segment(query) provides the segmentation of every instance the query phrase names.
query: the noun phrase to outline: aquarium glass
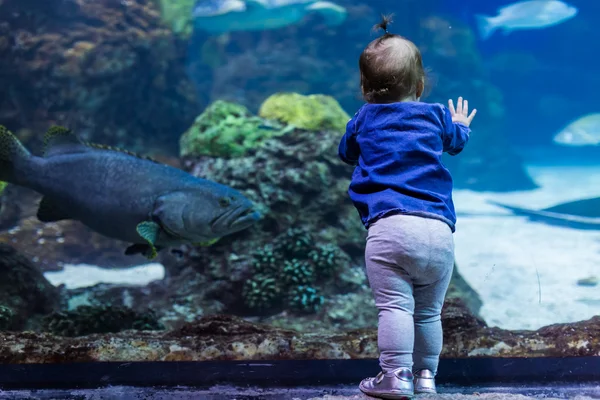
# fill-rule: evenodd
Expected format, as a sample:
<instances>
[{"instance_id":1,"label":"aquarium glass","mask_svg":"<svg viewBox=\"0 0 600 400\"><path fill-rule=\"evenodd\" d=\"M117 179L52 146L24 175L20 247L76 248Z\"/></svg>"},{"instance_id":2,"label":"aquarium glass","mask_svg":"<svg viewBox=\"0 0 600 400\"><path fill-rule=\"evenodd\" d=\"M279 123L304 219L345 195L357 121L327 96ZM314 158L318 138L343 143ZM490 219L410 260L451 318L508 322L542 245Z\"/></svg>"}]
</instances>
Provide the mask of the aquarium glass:
<instances>
[{"instance_id":1,"label":"aquarium glass","mask_svg":"<svg viewBox=\"0 0 600 400\"><path fill-rule=\"evenodd\" d=\"M347 123L363 104L358 59L365 46L384 32L373 28L384 14L394 14L388 31L414 41L421 53L427 76L421 101L446 105L462 96L477 112L467 146L458 156L443 155L442 161L452 174L456 214L455 267L442 314L445 346L441 357L576 356L598 355L598 342L586 333L600 314L600 119L597 25L600 21L600 3L592 0L547 1L341 0L0 0L0 182L0 338L8 344L0 354L0 363L83 361L160 361L241 359L376 358L378 314L364 269L366 230L347 192L354 169L338 158L338 147ZM65 350L60 357L51 350L58 345Z\"/></svg>"}]
</instances>

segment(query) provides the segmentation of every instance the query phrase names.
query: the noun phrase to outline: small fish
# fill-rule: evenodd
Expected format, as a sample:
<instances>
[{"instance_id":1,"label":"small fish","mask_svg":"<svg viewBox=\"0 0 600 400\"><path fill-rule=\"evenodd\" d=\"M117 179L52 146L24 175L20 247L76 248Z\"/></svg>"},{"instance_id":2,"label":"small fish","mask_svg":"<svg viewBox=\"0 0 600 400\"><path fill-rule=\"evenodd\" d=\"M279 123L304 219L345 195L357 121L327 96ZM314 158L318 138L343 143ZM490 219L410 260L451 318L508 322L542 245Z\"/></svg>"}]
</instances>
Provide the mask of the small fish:
<instances>
[{"instance_id":1,"label":"small fish","mask_svg":"<svg viewBox=\"0 0 600 400\"><path fill-rule=\"evenodd\" d=\"M0 180L32 189L43 195L37 214L38 219L43 222L51 222L63 220L76 220L102 235L133 244L125 249L125 254L141 253L152 260L162 248L184 244L210 245L223 236L248 228L260 218L260 213L255 210L253 203L237 191L227 186L193 176L182 170L121 150L99 145L81 142L71 130L59 127L50 128L45 137L45 149L43 157L33 156L10 131L0 125Z\"/></svg>"},{"instance_id":2,"label":"small fish","mask_svg":"<svg viewBox=\"0 0 600 400\"><path fill-rule=\"evenodd\" d=\"M317 0L197 0L192 13L195 29L214 35L219 35L230 32L239 31L261 31L277 29L299 23L309 14L316 14L321 16L327 25L337 26L344 22L347 16L346 8L329 1Z\"/></svg>"},{"instance_id":3,"label":"small fish","mask_svg":"<svg viewBox=\"0 0 600 400\"><path fill-rule=\"evenodd\" d=\"M593 114L588 114L570 123L553 137L553 142L559 145L572 147L589 146L596 146L600 144L600 113L591 113Z\"/></svg>"},{"instance_id":4,"label":"small fish","mask_svg":"<svg viewBox=\"0 0 600 400\"><path fill-rule=\"evenodd\" d=\"M538 29L556 25L574 17L578 12L577 8L561 1L555 0L526 0L498 8L498 16L475 15L482 40L487 40L498 28L502 29L505 35L515 30L534 29Z\"/></svg>"}]
</instances>

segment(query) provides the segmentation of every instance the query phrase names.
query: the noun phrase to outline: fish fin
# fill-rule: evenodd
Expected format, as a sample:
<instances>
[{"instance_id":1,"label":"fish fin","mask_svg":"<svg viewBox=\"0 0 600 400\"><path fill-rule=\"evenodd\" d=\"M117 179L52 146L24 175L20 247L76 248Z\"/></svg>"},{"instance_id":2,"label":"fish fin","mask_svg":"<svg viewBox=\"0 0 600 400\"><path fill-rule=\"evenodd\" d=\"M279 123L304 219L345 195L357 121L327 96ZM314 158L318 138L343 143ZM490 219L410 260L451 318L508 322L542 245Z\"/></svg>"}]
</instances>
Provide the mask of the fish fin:
<instances>
[{"instance_id":1,"label":"fish fin","mask_svg":"<svg viewBox=\"0 0 600 400\"><path fill-rule=\"evenodd\" d=\"M44 196L41 200L38 208L37 215L38 220L42 222L54 222L63 220L72 219L72 217L70 216L61 209L54 200L46 196Z\"/></svg>"},{"instance_id":2,"label":"fish fin","mask_svg":"<svg viewBox=\"0 0 600 400\"><path fill-rule=\"evenodd\" d=\"M487 15L476 14L475 17L480 35L482 40L486 40L496 31L497 27L492 20L492 17L486 16Z\"/></svg>"},{"instance_id":3,"label":"fish fin","mask_svg":"<svg viewBox=\"0 0 600 400\"><path fill-rule=\"evenodd\" d=\"M112 151L124 153L131 156L141 159L147 160L159 164L163 164L158 161L148 156L141 155L137 153L131 151L116 147L100 144L88 142L82 142L87 146L94 149Z\"/></svg>"},{"instance_id":4,"label":"fish fin","mask_svg":"<svg viewBox=\"0 0 600 400\"><path fill-rule=\"evenodd\" d=\"M45 147L44 156L48 157L55 154L61 154L86 151L92 149L114 151L124 153L134 157L151 161L159 164L159 162L149 157L140 155L136 153L123 149L106 145L88 142L80 140L72 131L66 128L58 126L53 126L46 132L44 140Z\"/></svg>"},{"instance_id":5,"label":"fish fin","mask_svg":"<svg viewBox=\"0 0 600 400\"><path fill-rule=\"evenodd\" d=\"M30 153L22 144L17 137L4 126L0 125L0 181L11 183L15 183L15 180L18 176L18 172L19 165L31 157Z\"/></svg>"},{"instance_id":6,"label":"fish fin","mask_svg":"<svg viewBox=\"0 0 600 400\"><path fill-rule=\"evenodd\" d=\"M136 230L140 237L147 241L149 247L148 251L144 255L149 259L154 259L157 255L157 249L155 246L161 228L157 223L149 221L145 221L140 223L136 226Z\"/></svg>"},{"instance_id":7,"label":"fish fin","mask_svg":"<svg viewBox=\"0 0 600 400\"><path fill-rule=\"evenodd\" d=\"M49 157L56 154L77 153L88 150L84 143L76 136L74 132L66 128L59 126L52 126L47 131L44 137L44 157Z\"/></svg>"},{"instance_id":8,"label":"fish fin","mask_svg":"<svg viewBox=\"0 0 600 400\"><path fill-rule=\"evenodd\" d=\"M212 239L202 242L193 243L194 247L195 246L207 247L212 245L221 239L219 238L215 238L213 239Z\"/></svg>"}]
</instances>

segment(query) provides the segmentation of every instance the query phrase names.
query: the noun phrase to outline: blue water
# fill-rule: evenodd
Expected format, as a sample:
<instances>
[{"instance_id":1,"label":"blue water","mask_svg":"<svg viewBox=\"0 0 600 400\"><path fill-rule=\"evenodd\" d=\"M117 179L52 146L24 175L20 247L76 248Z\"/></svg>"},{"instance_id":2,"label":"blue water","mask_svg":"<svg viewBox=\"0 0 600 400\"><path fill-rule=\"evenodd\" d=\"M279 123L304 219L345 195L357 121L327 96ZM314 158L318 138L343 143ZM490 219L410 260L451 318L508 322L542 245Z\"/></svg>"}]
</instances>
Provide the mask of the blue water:
<instances>
[{"instance_id":1,"label":"blue water","mask_svg":"<svg viewBox=\"0 0 600 400\"><path fill-rule=\"evenodd\" d=\"M516 145L542 145L547 144L553 132L571 120L589 112L597 112L600 108L600 99L597 94L600 89L600 77L595 66L600 62L600 42L593 39L597 34L600 21L600 3L590 0L575 0L568 3L578 8L579 12L574 18L558 25L542 29L516 31L506 35L498 32L484 42L478 43L478 48L490 70L490 79L502 90L506 100L507 116L513 128L505 132ZM498 7L512 3L505 1L489 1L483 2L472 0L441 7L448 12L475 27L474 14L495 15ZM505 52L520 52L536 59L535 65L520 66L518 58L509 69L494 65L494 56ZM553 107L552 98L560 97L564 99L559 105ZM540 111L540 99L549 101Z\"/></svg>"},{"instance_id":2,"label":"blue water","mask_svg":"<svg viewBox=\"0 0 600 400\"><path fill-rule=\"evenodd\" d=\"M181 137L201 113L217 100L240 103L255 117L263 101L277 92L331 95L350 116L362 105L357 61L365 45L382 33L370 31L382 13L396 15L389 31L405 36L421 47L429 74L428 95L422 100L446 103L449 97L465 96L479 112L473 123L472 141L460 156L444 159L455 180L454 201L459 216L455 238L458 270L464 279L461 296L487 324L505 329L535 329L552 324L582 321L599 314L600 246L597 219L584 219L597 211L573 201L600 197L600 146L561 147L551 140L566 124L588 113L600 113L600 0L570 0L578 10L577 16L558 25L503 34L499 29L486 41L479 36L476 14L492 16L509 0L334 0L349 11L347 21L333 28L314 15L287 27L268 31L234 32L214 37L196 28L190 37L176 35L150 0L0 0L0 121L37 155L41 151L44 131L53 124L67 125L87 140L152 154L185 171L232 186L263 206L267 221L222 239L213 247L184 247L163 256L156 267L109 274L105 271L149 263L143 256L124 257L125 244L101 238L74 220L45 224L36 219L38 195L12 185L0 196L0 245L22 253L42 283L10 282L4 291L4 281L29 274L8 274L0 267L0 344L5 326L36 330L51 310L72 311L75 305L117 305L144 311L149 304L168 329L218 312L305 331L375 328L377 317L364 268L364 233L345 191L353 169L338 162L336 148L341 131L305 132L289 141L286 135L266 150L259 146L244 153L181 157ZM256 133L255 120L229 112L237 128L224 127L201 151L222 140ZM314 259L329 267L339 261L343 271L317 277ZM566 202L567 213L541 217L535 211ZM277 261L256 252L279 242ZM276 301L265 309L253 310L248 301ZM257 281L272 292L243 291ZM585 217L580 225L569 224L569 213ZM313 137L330 146L325 154L320 154ZM1 296L14 287L24 291L9 298ZM312 308L290 301L310 297ZM520 207L520 215L492 202ZM53 314L62 327L71 316ZM110 335L102 322L90 329ZM33 314L32 320L16 320L20 312ZM210 132L223 121L214 121L201 132ZM32 305L28 304L30 291L41 297ZM279 129L265 123L261 134ZM90 287L90 282L125 285ZM67 284L59 294L50 285ZM312 234L299 233L291 228L301 228ZM132 284L130 277L145 274ZM151 0L175 3L185 0Z\"/></svg>"},{"instance_id":3,"label":"blue water","mask_svg":"<svg viewBox=\"0 0 600 400\"><path fill-rule=\"evenodd\" d=\"M341 60L355 66L359 53L356 47L360 44L366 45L374 36L368 30L378 19L380 13L395 13L394 23L389 30L404 35L418 44L427 38L421 37L420 25L425 18L438 15L449 20L449 30L453 21L467 25L477 37L476 49L481 57L491 83L499 88L504 98L505 116L505 127L503 133L515 146L550 146L553 135L571 121L589 112L597 112L600 107L600 77L595 66L599 64L600 42L594 39L600 22L600 3L590 0L578 0L569 2L579 10L577 17L560 24L546 28L515 31L505 36L499 29L486 41L479 39L475 14L496 15L499 7L514 3L509 1L482 1L470 0L457 3L438 0L403 0L398 2L380 1L369 2L370 12L361 20L353 20L335 29L335 35L323 37L314 31L315 24L297 27L306 40L315 40L335 43L334 47L329 48L322 61L332 63ZM351 112L361 103L359 99L349 100L342 97L341 104ZM432 65L426 57L423 62L435 72L439 65ZM364 4L359 1L346 1L340 3L353 6ZM461 60L456 59L459 69ZM194 46L193 54L198 49Z\"/></svg>"}]
</instances>

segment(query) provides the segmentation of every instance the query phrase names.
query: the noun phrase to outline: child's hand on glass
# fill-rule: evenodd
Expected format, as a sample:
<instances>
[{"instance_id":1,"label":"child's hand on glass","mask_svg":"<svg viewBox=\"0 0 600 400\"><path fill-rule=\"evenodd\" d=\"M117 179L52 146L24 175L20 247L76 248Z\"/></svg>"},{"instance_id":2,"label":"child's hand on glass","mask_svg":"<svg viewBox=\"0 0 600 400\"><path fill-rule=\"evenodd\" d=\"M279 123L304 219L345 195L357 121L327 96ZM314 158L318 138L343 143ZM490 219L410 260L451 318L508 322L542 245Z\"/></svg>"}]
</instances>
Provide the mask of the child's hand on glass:
<instances>
[{"instance_id":1,"label":"child's hand on glass","mask_svg":"<svg viewBox=\"0 0 600 400\"><path fill-rule=\"evenodd\" d=\"M463 102L463 98L459 97L457 102L457 106L455 111L454 105L452 99L448 100L449 107L452 117L452 121L455 123L460 123L465 125L468 127L476 114L477 110L474 108L469 116L468 111L468 101L464 99L464 105Z\"/></svg>"}]
</instances>

